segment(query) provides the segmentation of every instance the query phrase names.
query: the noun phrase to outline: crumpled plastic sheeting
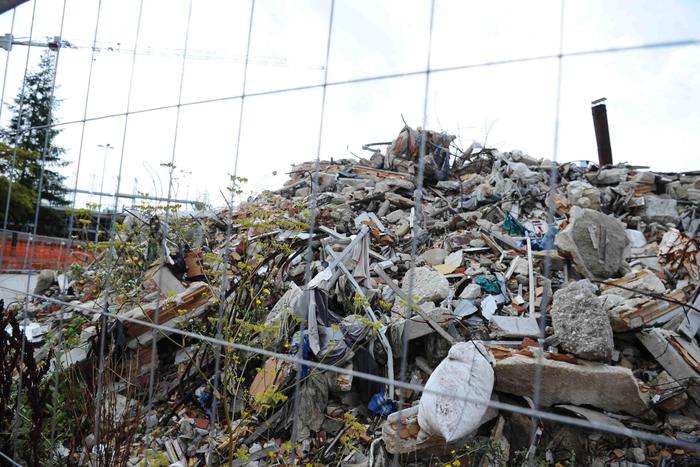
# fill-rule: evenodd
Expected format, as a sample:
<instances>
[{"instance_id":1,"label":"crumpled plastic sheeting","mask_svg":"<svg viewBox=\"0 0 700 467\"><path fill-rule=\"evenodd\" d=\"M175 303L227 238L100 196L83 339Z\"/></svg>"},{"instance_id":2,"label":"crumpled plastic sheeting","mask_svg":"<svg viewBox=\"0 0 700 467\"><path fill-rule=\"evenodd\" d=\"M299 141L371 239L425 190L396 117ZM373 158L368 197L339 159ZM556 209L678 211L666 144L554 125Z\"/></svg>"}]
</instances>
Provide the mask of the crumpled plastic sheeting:
<instances>
[{"instance_id":1,"label":"crumpled plastic sheeting","mask_svg":"<svg viewBox=\"0 0 700 467\"><path fill-rule=\"evenodd\" d=\"M489 294L495 295L501 293L500 283L496 280L490 280L483 276L479 276L474 279L474 283L475 283L481 287L483 291Z\"/></svg>"},{"instance_id":2,"label":"crumpled plastic sheeting","mask_svg":"<svg viewBox=\"0 0 700 467\"><path fill-rule=\"evenodd\" d=\"M298 420L299 434L299 439L304 439L310 437L312 431L319 431L324 420L324 412L328 401L329 383L326 374L314 372L303 382L300 390L298 399L300 416Z\"/></svg>"},{"instance_id":3,"label":"crumpled plastic sheeting","mask_svg":"<svg viewBox=\"0 0 700 467\"><path fill-rule=\"evenodd\" d=\"M360 320L360 316L356 315L349 315L343 319L340 325L343 332L347 340L353 343L361 339L365 334L369 332L367 326Z\"/></svg>"},{"instance_id":4,"label":"crumpled plastic sheeting","mask_svg":"<svg viewBox=\"0 0 700 467\"><path fill-rule=\"evenodd\" d=\"M348 346L345 341L345 337L342 330L337 325L332 327L320 326L318 328L320 343L320 349L316 354L317 358L327 364L336 364L346 361L354 355Z\"/></svg>"},{"instance_id":5,"label":"crumpled plastic sheeting","mask_svg":"<svg viewBox=\"0 0 700 467\"><path fill-rule=\"evenodd\" d=\"M387 416L392 413L396 410L396 405L390 400L386 398L383 392L379 392L373 395L368 405L368 408L372 413L383 416Z\"/></svg>"},{"instance_id":6,"label":"crumpled plastic sheeting","mask_svg":"<svg viewBox=\"0 0 700 467\"><path fill-rule=\"evenodd\" d=\"M355 264L352 273L353 276L359 284L367 287L369 286L368 282L370 278L370 267L369 252L370 246L369 235L365 235L361 242L359 242L354 248L351 257Z\"/></svg>"},{"instance_id":7,"label":"crumpled plastic sheeting","mask_svg":"<svg viewBox=\"0 0 700 467\"><path fill-rule=\"evenodd\" d=\"M306 310L302 310L300 304L303 291L297 285L292 282L290 287L274 306L268 314L264 323L266 327L277 327L277 336L280 338L286 338L287 328L287 318L288 314L292 313L302 319L306 319Z\"/></svg>"},{"instance_id":8,"label":"crumpled plastic sheeting","mask_svg":"<svg viewBox=\"0 0 700 467\"><path fill-rule=\"evenodd\" d=\"M514 217L510 213L506 213L506 215L503 224L503 228L509 235L514 236L523 236L526 234L526 230L524 226Z\"/></svg>"}]
</instances>

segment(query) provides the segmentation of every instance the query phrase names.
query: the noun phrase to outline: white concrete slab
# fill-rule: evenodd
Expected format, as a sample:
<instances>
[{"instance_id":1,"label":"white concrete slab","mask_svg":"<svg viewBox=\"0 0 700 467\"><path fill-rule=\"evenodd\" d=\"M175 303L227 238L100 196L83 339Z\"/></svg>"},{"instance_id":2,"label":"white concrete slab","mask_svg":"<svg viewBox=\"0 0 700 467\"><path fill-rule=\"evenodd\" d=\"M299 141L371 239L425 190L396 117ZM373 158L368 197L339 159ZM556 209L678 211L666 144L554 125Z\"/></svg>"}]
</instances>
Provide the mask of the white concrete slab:
<instances>
[{"instance_id":1,"label":"white concrete slab","mask_svg":"<svg viewBox=\"0 0 700 467\"><path fill-rule=\"evenodd\" d=\"M29 280L30 287L28 292L32 293L36 282L36 274L32 274L31 277L27 274L0 274L0 299L4 299L7 304L10 301L23 298L27 288L27 281ZM5 288L14 289L9 291Z\"/></svg>"}]
</instances>

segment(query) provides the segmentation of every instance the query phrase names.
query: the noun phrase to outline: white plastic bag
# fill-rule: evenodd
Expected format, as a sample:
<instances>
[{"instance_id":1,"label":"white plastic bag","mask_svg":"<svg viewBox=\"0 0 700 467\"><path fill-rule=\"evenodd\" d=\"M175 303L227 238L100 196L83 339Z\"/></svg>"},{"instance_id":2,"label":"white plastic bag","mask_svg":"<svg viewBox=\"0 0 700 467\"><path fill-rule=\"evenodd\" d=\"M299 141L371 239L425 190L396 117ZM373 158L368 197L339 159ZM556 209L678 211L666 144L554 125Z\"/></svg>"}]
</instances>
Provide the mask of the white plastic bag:
<instances>
[{"instance_id":1,"label":"white plastic bag","mask_svg":"<svg viewBox=\"0 0 700 467\"><path fill-rule=\"evenodd\" d=\"M439 364L427 381L424 392L419 402L418 421L421 428L431 435L443 437L448 442L456 440L467 435L476 429L487 409L494 383L494 373L491 363L493 358L481 343L464 342L453 345L449 351L448 357ZM445 395L434 394L430 391L435 391Z\"/></svg>"}]
</instances>

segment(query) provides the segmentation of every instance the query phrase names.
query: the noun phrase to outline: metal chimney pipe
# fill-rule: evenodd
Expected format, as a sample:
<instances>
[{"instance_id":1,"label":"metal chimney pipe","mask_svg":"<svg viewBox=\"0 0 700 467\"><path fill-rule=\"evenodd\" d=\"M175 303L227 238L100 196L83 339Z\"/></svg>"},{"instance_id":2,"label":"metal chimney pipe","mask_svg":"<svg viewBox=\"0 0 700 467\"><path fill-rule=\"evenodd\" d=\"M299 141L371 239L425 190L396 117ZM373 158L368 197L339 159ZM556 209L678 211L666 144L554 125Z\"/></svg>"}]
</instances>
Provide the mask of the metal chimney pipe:
<instances>
[{"instance_id":1,"label":"metal chimney pipe","mask_svg":"<svg viewBox=\"0 0 700 467\"><path fill-rule=\"evenodd\" d=\"M592 113L597 145L599 162L600 167L607 165L612 165L613 163L607 115L605 101L606 103L606 98L603 98L592 101Z\"/></svg>"}]
</instances>

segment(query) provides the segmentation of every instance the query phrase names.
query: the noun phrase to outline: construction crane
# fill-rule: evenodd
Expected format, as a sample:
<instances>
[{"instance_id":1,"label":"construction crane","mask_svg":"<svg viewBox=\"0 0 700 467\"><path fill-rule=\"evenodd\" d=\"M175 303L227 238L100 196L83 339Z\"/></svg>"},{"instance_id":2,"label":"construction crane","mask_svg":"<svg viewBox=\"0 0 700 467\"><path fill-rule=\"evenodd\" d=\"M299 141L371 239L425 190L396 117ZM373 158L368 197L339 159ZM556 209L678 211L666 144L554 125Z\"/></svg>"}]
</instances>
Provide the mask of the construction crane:
<instances>
[{"instance_id":1,"label":"construction crane","mask_svg":"<svg viewBox=\"0 0 700 467\"><path fill-rule=\"evenodd\" d=\"M10 52L15 45L38 47L45 47L51 50L65 49L82 50L93 50L97 52L118 53L177 58L185 55L185 49L165 48L156 48L149 46L140 47L136 49L123 47L121 43L98 42L94 45L68 41L56 36L48 38L44 41L39 41L16 37L11 34L4 34L0 39L0 48ZM285 58L270 56L256 56L247 58L247 63L251 65L299 68L311 70L324 70L323 66L307 64L290 63ZM187 49L186 53L187 59L218 61L236 63L246 63L246 56L223 53L218 51L192 50Z\"/></svg>"},{"instance_id":2,"label":"construction crane","mask_svg":"<svg viewBox=\"0 0 700 467\"><path fill-rule=\"evenodd\" d=\"M61 47L70 47L70 44L66 41L61 41L60 37L56 36L52 38L47 38L45 42L34 41L27 39L17 38L10 34L4 34L0 39L0 47L8 52L12 50L13 45L18 45L38 47L47 47L52 50L56 50Z\"/></svg>"}]
</instances>

